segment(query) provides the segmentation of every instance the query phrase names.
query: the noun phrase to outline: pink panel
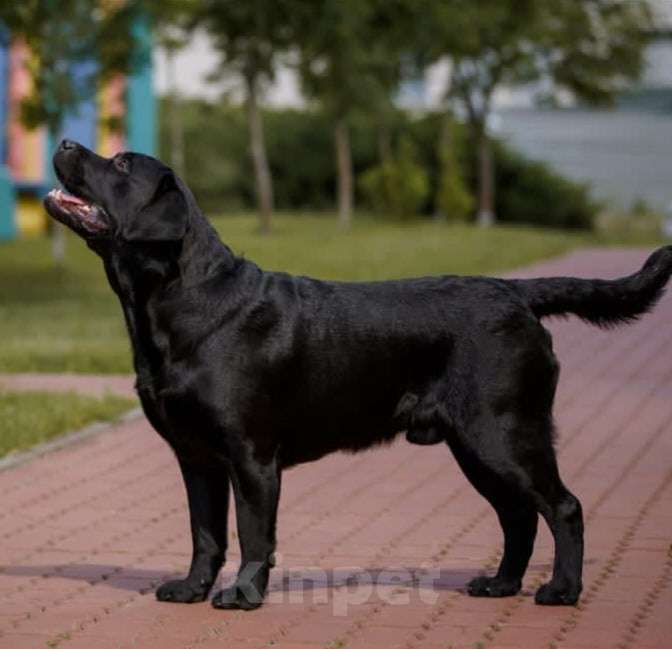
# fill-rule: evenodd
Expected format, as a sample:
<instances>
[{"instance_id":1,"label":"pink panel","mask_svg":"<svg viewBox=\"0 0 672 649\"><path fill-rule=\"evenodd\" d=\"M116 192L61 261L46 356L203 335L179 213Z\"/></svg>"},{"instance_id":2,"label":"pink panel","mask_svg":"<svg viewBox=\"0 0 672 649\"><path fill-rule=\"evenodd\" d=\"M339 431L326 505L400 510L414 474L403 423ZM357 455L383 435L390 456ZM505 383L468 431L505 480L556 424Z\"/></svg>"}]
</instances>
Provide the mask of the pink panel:
<instances>
[{"instance_id":1,"label":"pink panel","mask_svg":"<svg viewBox=\"0 0 672 649\"><path fill-rule=\"evenodd\" d=\"M10 44L9 65L9 90L8 94L9 108L8 141L7 159L10 170L16 180L23 181L42 182L44 175L43 159L44 160L45 129L28 130L20 123L20 109L23 98L30 94L32 83L28 68L30 53L27 47L23 41L16 39Z\"/></svg>"}]
</instances>

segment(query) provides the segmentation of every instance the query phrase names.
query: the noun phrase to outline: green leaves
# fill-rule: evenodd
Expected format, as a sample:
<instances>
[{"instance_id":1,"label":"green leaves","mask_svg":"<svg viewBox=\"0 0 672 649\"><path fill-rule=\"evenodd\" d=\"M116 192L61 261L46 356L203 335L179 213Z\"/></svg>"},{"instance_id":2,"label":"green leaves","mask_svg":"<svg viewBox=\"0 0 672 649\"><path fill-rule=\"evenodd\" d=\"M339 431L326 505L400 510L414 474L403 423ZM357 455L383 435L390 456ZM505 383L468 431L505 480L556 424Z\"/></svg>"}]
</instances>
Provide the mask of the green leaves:
<instances>
[{"instance_id":1,"label":"green leaves","mask_svg":"<svg viewBox=\"0 0 672 649\"><path fill-rule=\"evenodd\" d=\"M428 56L434 59L449 57L452 63L452 79L446 95L466 116L483 155L479 167L479 213L490 213L493 201L491 184L492 170L488 148L487 123L495 90L502 85L515 86L543 79L551 82L554 90L561 88L571 91L576 98L594 104L612 102L617 94L638 77L642 70L644 46L651 23L650 11L645 0L490 0L437 0L426 7L432 18L427 24Z\"/></svg>"},{"instance_id":2,"label":"green leaves","mask_svg":"<svg viewBox=\"0 0 672 649\"><path fill-rule=\"evenodd\" d=\"M136 60L132 36L132 25L141 13L149 16L154 25L184 22L186 8L201 4L186 0L127 0L119 2L108 0L23 0L0 3L0 21L8 27L12 36L22 38L33 55L28 67L33 81L33 92L22 104L22 119L28 127L46 125L53 134L58 131L66 114L76 109L81 102L94 96L99 83L118 73L127 73L142 62Z\"/></svg>"},{"instance_id":3,"label":"green leaves","mask_svg":"<svg viewBox=\"0 0 672 649\"><path fill-rule=\"evenodd\" d=\"M277 57L288 49L291 43L291 15L292 3L287 0L275 0L271 2L264 0L248 0L244 2L237 0L203 0L197 3L183 3L189 16L188 23L191 28L201 27L207 30L221 56L222 71L234 69L247 78L258 77L272 78L276 67Z\"/></svg>"},{"instance_id":4,"label":"green leaves","mask_svg":"<svg viewBox=\"0 0 672 649\"><path fill-rule=\"evenodd\" d=\"M473 122L484 122L490 106L489 98L500 84L518 85L546 77L558 87L570 90L578 99L593 103L608 103L628 84L637 79L642 70L643 52L651 25L651 11L645 0L595 0L587 3L569 0L443 0L429 5L433 18L429 27L432 44L427 48L432 58L450 57L455 65L451 96L463 105Z\"/></svg>"},{"instance_id":5,"label":"green leaves","mask_svg":"<svg viewBox=\"0 0 672 649\"><path fill-rule=\"evenodd\" d=\"M362 191L373 210L381 215L398 219L411 219L417 216L429 194L429 179L425 169L416 161L417 153L414 145L409 137L401 137L395 153L377 165L369 169L361 175L359 181Z\"/></svg>"},{"instance_id":6,"label":"green leaves","mask_svg":"<svg viewBox=\"0 0 672 649\"><path fill-rule=\"evenodd\" d=\"M387 110L401 78L404 61L414 50L410 37L418 15L411 0L324 0L318 3L308 0L295 0L296 11L294 15L295 39L300 55L300 72L303 88L308 97L319 101L325 111L336 118L348 115L355 111L372 114Z\"/></svg>"},{"instance_id":7,"label":"green leaves","mask_svg":"<svg viewBox=\"0 0 672 649\"><path fill-rule=\"evenodd\" d=\"M642 71L644 50L649 38L652 25L651 11L647 3L642 1L597 0L591 3L576 3L569 0L562 0L553 5L546 33L546 48L543 54L549 73L558 85L570 90L580 99L595 104L612 103L616 95L638 78Z\"/></svg>"},{"instance_id":8,"label":"green leaves","mask_svg":"<svg viewBox=\"0 0 672 649\"><path fill-rule=\"evenodd\" d=\"M33 93L23 101L21 118L29 128L45 124L52 133L58 131L66 114L77 107L80 102L94 95L99 81L118 71L127 71L132 64L131 55L133 48L129 46L130 24L141 2L111 3L103 10L101 4L86 0L27 0L23 2L5 3L0 10L0 20L8 26L13 36L22 38L29 48L32 56L28 64L33 83Z\"/></svg>"}]
</instances>

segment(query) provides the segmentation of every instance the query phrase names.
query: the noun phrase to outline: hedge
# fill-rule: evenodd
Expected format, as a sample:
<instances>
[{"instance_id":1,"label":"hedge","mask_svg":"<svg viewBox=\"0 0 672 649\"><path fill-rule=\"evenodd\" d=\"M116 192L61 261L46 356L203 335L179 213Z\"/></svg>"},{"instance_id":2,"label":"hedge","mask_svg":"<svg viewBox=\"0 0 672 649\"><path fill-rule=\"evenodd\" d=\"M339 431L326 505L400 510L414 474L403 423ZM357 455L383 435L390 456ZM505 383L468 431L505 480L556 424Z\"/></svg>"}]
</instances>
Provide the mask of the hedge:
<instances>
[{"instance_id":1,"label":"hedge","mask_svg":"<svg viewBox=\"0 0 672 649\"><path fill-rule=\"evenodd\" d=\"M247 128L242 107L224 102L215 104L197 100L182 101L180 113L184 130L185 178L204 209L217 213L254 207L254 187L247 145ZM387 123L385 134L396 152L405 140L413 151L414 197L372 196L372 187L386 188L380 174L389 177L399 173L399 168L381 170L380 139L382 134L375 120L361 116L351 122L351 135L353 163L356 178L356 201L360 206L382 210L394 199L427 216L445 212L442 206L450 203L446 196L445 155L441 153L441 136L446 117L435 112L417 116L399 111ZM315 110L278 109L264 111L264 124L277 208L296 210L333 210L335 191L332 126L323 114ZM496 186L495 206L499 221L569 228L590 228L599 207L590 197L589 186L567 179L543 162L529 160L506 144L499 141L494 143ZM474 152L467 128L454 122L451 128L451 163L459 166L459 174L453 168L450 184L473 198L476 186ZM162 110L160 125L160 155L170 163L169 110ZM467 206L472 219L476 203L461 196L458 204Z\"/></svg>"}]
</instances>

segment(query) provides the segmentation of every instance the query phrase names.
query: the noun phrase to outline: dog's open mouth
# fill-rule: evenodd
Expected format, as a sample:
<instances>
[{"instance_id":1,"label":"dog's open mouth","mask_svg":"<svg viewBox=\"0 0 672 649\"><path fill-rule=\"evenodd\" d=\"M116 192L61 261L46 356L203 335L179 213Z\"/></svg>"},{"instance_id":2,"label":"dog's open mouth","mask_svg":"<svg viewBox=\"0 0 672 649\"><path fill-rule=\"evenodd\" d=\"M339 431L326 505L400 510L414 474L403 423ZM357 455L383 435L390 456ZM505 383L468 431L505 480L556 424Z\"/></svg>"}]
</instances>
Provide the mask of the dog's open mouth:
<instances>
[{"instance_id":1,"label":"dog's open mouth","mask_svg":"<svg viewBox=\"0 0 672 649\"><path fill-rule=\"evenodd\" d=\"M104 210L100 207L71 194L67 193L60 189L53 189L48 194L45 200L46 207L53 217L70 227L82 229L91 234L98 234L108 229L108 224Z\"/></svg>"}]
</instances>

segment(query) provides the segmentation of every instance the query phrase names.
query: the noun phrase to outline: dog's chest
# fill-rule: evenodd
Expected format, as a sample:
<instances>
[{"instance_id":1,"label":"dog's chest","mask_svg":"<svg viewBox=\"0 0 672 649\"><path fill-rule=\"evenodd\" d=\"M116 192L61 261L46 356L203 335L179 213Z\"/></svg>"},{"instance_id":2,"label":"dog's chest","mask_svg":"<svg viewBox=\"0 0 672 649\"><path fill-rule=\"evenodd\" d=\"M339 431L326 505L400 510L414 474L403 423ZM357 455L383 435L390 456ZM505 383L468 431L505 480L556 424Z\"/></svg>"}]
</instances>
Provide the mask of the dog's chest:
<instances>
[{"instance_id":1,"label":"dog's chest","mask_svg":"<svg viewBox=\"0 0 672 649\"><path fill-rule=\"evenodd\" d=\"M171 382L152 382L137 389L146 416L155 429L171 446L179 456L202 456L211 457L215 454L223 454L225 447L221 413L216 411L211 402L203 397L208 392L204 386L195 381L186 384L184 380Z\"/></svg>"}]
</instances>

